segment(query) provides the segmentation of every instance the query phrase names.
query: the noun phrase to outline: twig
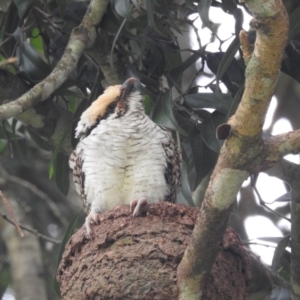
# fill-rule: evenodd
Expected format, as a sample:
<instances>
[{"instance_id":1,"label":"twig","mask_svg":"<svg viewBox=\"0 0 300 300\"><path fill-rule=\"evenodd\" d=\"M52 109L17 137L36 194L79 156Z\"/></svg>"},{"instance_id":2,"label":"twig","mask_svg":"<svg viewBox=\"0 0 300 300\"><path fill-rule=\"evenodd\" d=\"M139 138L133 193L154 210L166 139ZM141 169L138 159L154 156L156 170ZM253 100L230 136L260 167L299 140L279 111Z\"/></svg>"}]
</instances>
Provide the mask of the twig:
<instances>
[{"instance_id":1,"label":"twig","mask_svg":"<svg viewBox=\"0 0 300 300\"><path fill-rule=\"evenodd\" d=\"M87 45L93 44L96 33L96 28L103 16L109 3L109 0L103 0L99 1L93 0L90 3L86 13L79 27L74 28L71 34L68 44L62 57L53 70L45 79L37 84L31 89L15 100L4 104L0 106L0 120L4 120L14 116L22 112L36 104L48 98L56 89L60 87L73 71L76 66L78 61Z\"/></svg>"},{"instance_id":2,"label":"twig","mask_svg":"<svg viewBox=\"0 0 300 300\"><path fill-rule=\"evenodd\" d=\"M7 199L1 190L0 191L0 196L2 199L12 219L11 223L14 224L18 231L21 237L24 237L24 233L21 228L13 212L12 208L9 203Z\"/></svg>"},{"instance_id":3,"label":"twig","mask_svg":"<svg viewBox=\"0 0 300 300\"><path fill-rule=\"evenodd\" d=\"M197 17L193 20L188 20L187 22L193 29L196 35L196 38L199 45L199 49L203 48L202 47L201 40L199 34L198 29L194 24L194 22L199 18Z\"/></svg>"},{"instance_id":4,"label":"twig","mask_svg":"<svg viewBox=\"0 0 300 300\"><path fill-rule=\"evenodd\" d=\"M254 245L263 246L269 248L276 248L277 246L278 245L274 246L262 243L252 242L248 241L250 242L243 242L244 245Z\"/></svg>"},{"instance_id":5,"label":"twig","mask_svg":"<svg viewBox=\"0 0 300 300\"><path fill-rule=\"evenodd\" d=\"M17 62L17 58L16 57L12 57L10 58L9 58L4 61L0 62L0 67L7 66L5 65L11 64Z\"/></svg>"},{"instance_id":6,"label":"twig","mask_svg":"<svg viewBox=\"0 0 300 300\"><path fill-rule=\"evenodd\" d=\"M275 211L268 207L264 201L263 200L259 192L256 187L257 186L252 186L252 187L257 195L258 196L260 205L261 205L265 208L273 213L277 216L286 220L289 222L291 222L291 219L286 217L279 213Z\"/></svg>"},{"instance_id":7,"label":"twig","mask_svg":"<svg viewBox=\"0 0 300 300\"><path fill-rule=\"evenodd\" d=\"M57 219L61 221L62 224L66 226L68 223L67 219L65 217L57 207L54 201L46 194L40 190L33 184L27 181L15 176L8 174L8 173L0 164L0 174L7 180L15 183L29 190L47 203L53 214Z\"/></svg>"},{"instance_id":8,"label":"twig","mask_svg":"<svg viewBox=\"0 0 300 300\"><path fill-rule=\"evenodd\" d=\"M14 157L13 149L11 140L6 128L5 123L6 122L2 121L2 125L5 137L6 137L7 142L9 146L11 159L15 158Z\"/></svg>"},{"instance_id":9,"label":"twig","mask_svg":"<svg viewBox=\"0 0 300 300\"><path fill-rule=\"evenodd\" d=\"M39 238L49 241L56 244L60 244L62 242L55 239L49 237L38 232L37 230L33 229L21 224L18 224L18 225L20 228L21 231L21 228L28 232L32 233L33 234ZM0 212L1 217L8 222L16 226L16 224L9 218L4 214ZM24 237L24 233L22 231L22 233Z\"/></svg>"}]
</instances>

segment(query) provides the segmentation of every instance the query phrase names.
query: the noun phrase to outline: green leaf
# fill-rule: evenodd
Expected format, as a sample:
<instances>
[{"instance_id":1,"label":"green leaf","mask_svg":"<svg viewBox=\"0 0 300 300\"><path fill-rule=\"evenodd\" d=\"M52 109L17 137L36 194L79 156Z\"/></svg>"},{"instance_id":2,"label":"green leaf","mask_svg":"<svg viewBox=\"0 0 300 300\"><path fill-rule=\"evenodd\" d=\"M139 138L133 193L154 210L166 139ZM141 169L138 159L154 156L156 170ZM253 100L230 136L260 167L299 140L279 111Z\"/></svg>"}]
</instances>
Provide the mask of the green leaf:
<instances>
[{"instance_id":1,"label":"green leaf","mask_svg":"<svg viewBox=\"0 0 300 300\"><path fill-rule=\"evenodd\" d=\"M273 258L271 267L272 271L276 272L278 269L279 264L280 266L280 261L290 240L290 235L286 235L288 236L283 237L279 242L275 250Z\"/></svg>"},{"instance_id":2,"label":"green leaf","mask_svg":"<svg viewBox=\"0 0 300 300\"><path fill-rule=\"evenodd\" d=\"M69 224L67 228L61 243L60 246L58 253L56 265L56 271L62 258L62 256L65 250L65 247L70 238L73 234L77 224L78 218L82 211L82 210L75 215ZM61 297L60 292L59 285L56 279L56 275L54 278L54 289L59 297L60 295Z\"/></svg>"},{"instance_id":3,"label":"green leaf","mask_svg":"<svg viewBox=\"0 0 300 300\"><path fill-rule=\"evenodd\" d=\"M44 53L43 39L40 34L40 32L38 28L34 28L31 33L30 43L40 54Z\"/></svg>"},{"instance_id":4,"label":"green leaf","mask_svg":"<svg viewBox=\"0 0 300 300\"><path fill-rule=\"evenodd\" d=\"M234 0L222 0L222 2L221 6L224 12L231 14L232 14L236 11L237 7L236 1Z\"/></svg>"},{"instance_id":5,"label":"green leaf","mask_svg":"<svg viewBox=\"0 0 300 300\"><path fill-rule=\"evenodd\" d=\"M66 0L56 0L57 5L59 9L60 15L63 20L65 13L68 3L68 1Z\"/></svg>"},{"instance_id":6,"label":"green leaf","mask_svg":"<svg viewBox=\"0 0 300 300\"><path fill-rule=\"evenodd\" d=\"M61 139L58 144L54 150L50 163L49 168L49 178L51 179L53 175L55 172L55 161L61 147L63 142L65 139L70 129L72 128L73 122L70 125L70 126L63 135Z\"/></svg>"},{"instance_id":7,"label":"green leaf","mask_svg":"<svg viewBox=\"0 0 300 300\"><path fill-rule=\"evenodd\" d=\"M1 47L6 57L11 57L15 48L16 43L14 39L10 37L18 26L19 22L19 16L18 18L17 8L13 2L6 14L6 16L3 31L4 32L3 36L3 40L10 38L6 43L4 43Z\"/></svg>"},{"instance_id":8,"label":"green leaf","mask_svg":"<svg viewBox=\"0 0 300 300\"><path fill-rule=\"evenodd\" d=\"M164 53L166 65L165 67L165 71L169 71L176 67L177 66L181 64L182 60L182 59L181 55L179 51L173 52L170 51L164 48L162 48L163 53Z\"/></svg>"},{"instance_id":9,"label":"green leaf","mask_svg":"<svg viewBox=\"0 0 300 300\"><path fill-rule=\"evenodd\" d=\"M145 111L145 112L149 117L154 107L154 104L150 97L151 96L145 95L143 95L143 100L142 100Z\"/></svg>"},{"instance_id":10,"label":"green leaf","mask_svg":"<svg viewBox=\"0 0 300 300\"><path fill-rule=\"evenodd\" d=\"M276 202L288 202L292 201L292 199L291 192L288 192L279 197L275 200L273 201Z\"/></svg>"},{"instance_id":11,"label":"green leaf","mask_svg":"<svg viewBox=\"0 0 300 300\"><path fill-rule=\"evenodd\" d=\"M243 11L239 8L237 8L237 10L236 8L234 12L235 24L235 33L237 37L242 29L243 29L244 17Z\"/></svg>"},{"instance_id":12,"label":"green leaf","mask_svg":"<svg viewBox=\"0 0 300 300\"><path fill-rule=\"evenodd\" d=\"M100 27L103 29L107 30L108 32L115 33L117 32L121 24L116 15L113 11L111 5L109 5L106 11L100 24Z\"/></svg>"},{"instance_id":13,"label":"green leaf","mask_svg":"<svg viewBox=\"0 0 300 300\"><path fill-rule=\"evenodd\" d=\"M211 6L212 2L212 0L200 0L198 6L198 12L204 27L210 27L209 12L209 10Z\"/></svg>"},{"instance_id":14,"label":"green leaf","mask_svg":"<svg viewBox=\"0 0 300 300\"><path fill-rule=\"evenodd\" d=\"M128 20L132 20L131 13L132 5L129 0L116 0L114 4L115 9L118 14L119 15L124 18Z\"/></svg>"},{"instance_id":15,"label":"green leaf","mask_svg":"<svg viewBox=\"0 0 300 300\"><path fill-rule=\"evenodd\" d=\"M299 7L291 14L289 22L289 29L287 45L300 31L300 7Z\"/></svg>"},{"instance_id":16,"label":"green leaf","mask_svg":"<svg viewBox=\"0 0 300 300\"><path fill-rule=\"evenodd\" d=\"M220 112L224 114L228 113L229 110L232 104L233 100L231 96L227 94L211 93L200 93L196 94L192 94L184 96L185 102L188 106L194 109L213 108Z\"/></svg>"},{"instance_id":17,"label":"green leaf","mask_svg":"<svg viewBox=\"0 0 300 300\"><path fill-rule=\"evenodd\" d=\"M239 88L239 89L236 94L229 110L227 114L227 121L236 111L237 107L238 107L243 95L245 85L245 81L244 81Z\"/></svg>"},{"instance_id":18,"label":"green leaf","mask_svg":"<svg viewBox=\"0 0 300 300\"><path fill-rule=\"evenodd\" d=\"M7 12L12 1L13 0L0 0L0 11L4 13L6 13Z\"/></svg>"},{"instance_id":19,"label":"green leaf","mask_svg":"<svg viewBox=\"0 0 300 300\"><path fill-rule=\"evenodd\" d=\"M52 146L46 141L33 131L30 127L26 127L26 129L33 141L42 149L46 151L50 151L52 150Z\"/></svg>"},{"instance_id":20,"label":"green leaf","mask_svg":"<svg viewBox=\"0 0 300 300\"><path fill-rule=\"evenodd\" d=\"M59 188L65 196L68 194L69 188L69 166L68 162L69 160L69 156L60 152L59 152L55 160L54 170L54 174L56 182L56 183Z\"/></svg>"},{"instance_id":21,"label":"green leaf","mask_svg":"<svg viewBox=\"0 0 300 300\"><path fill-rule=\"evenodd\" d=\"M216 129L213 122L211 117L202 122L202 139L208 147L216 153L219 154L221 146L221 143L217 140L216 135Z\"/></svg>"},{"instance_id":22,"label":"green leaf","mask_svg":"<svg viewBox=\"0 0 300 300\"><path fill-rule=\"evenodd\" d=\"M266 242L276 243L278 244L282 239L282 237L260 237L255 239L265 241L268 241Z\"/></svg>"},{"instance_id":23,"label":"green leaf","mask_svg":"<svg viewBox=\"0 0 300 300\"><path fill-rule=\"evenodd\" d=\"M9 279L10 275L9 274L9 266L3 261L2 263L1 261L0 276L0 298L3 299L5 298L3 296L6 290L6 289L9 285L10 284ZM5 257L2 253L2 259L5 260Z\"/></svg>"},{"instance_id":24,"label":"green leaf","mask_svg":"<svg viewBox=\"0 0 300 300\"><path fill-rule=\"evenodd\" d=\"M23 35L19 27L18 27L13 34L18 45L17 50L18 63L19 69L27 75L28 79L32 82L37 82L42 80L52 71L52 67L45 62L35 48L32 47L28 42L24 41Z\"/></svg>"},{"instance_id":25,"label":"green leaf","mask_svg":"<svg viewBox=\"0 0 300 300\"><path fill-rule=\"evenodd\" d=\"M146 0L147 14L148 19L148 23L151 29L160 34L164 36L166 36L166 34L163 30L163 29L158 28L157 24L156 24L154 16L154 7L153 0Z\"/></svg>"},{"instance_id":26,"label":"green leaf","mask_svg":"<svg viewBox=\"0 0 300 300\"><path fill-rule=\"evenodd\" d=\"M178 65L178 64L174 67L168 72L167 77L169 80L169 86L173 86L174 85L173 81L174 82L179 86L180 86L181 78L184 71L193 64L200 58L203 56L202 50L198 52L196 52L188 58L183 62ZM168 61L168 59L166 56L166 61ZM170 79L171 76L171 81Z\"/></svg>"},{"instance_id":27,"label":"green leaf","mask_svg":"<svg viewBox=\"0 0 300 300\"><path fill-rule=\"evenodd\" d=\"M215 152L210 149L203 141L203 140L202 133L200 136L202 140L202 143L201 150L196 148L194 144L193 146L194 141L191 141L194 161L196 157L199 160L201 156L202 161L201 168L198 169L197 176L194 185L194 190L196 189L203 179L214 167L216 163L218 156ZM196 165L196 160L195 163Z\"/></svg>"},{"instance_id":28,"label":"green leaf","mask_svg":"<svg viewBox=\"0 0 300 300\"><path fill-rule=\"evenodd\" d=\"M238 50L240 45L239 39L237 36L232 42L226 51L222 59L218 68L216 79L218 83L219 81L227 70L235 55Z\"/></svg>"},{"instance_id":29,"label":"green leaf","mask_svg":"<svg viewBox=\"0 0 300 300\"><path fill-rule=\"evenodd\" d=\"M25 13L29 6L32 4L33 0L13 0L16 6L17 6L19 18L22 18L24 13Z\"/></svg>"},{"instance_id":30,"label":"green leaf","mask_svg":"<svg viewBox=\"0 0 300 300\"><path fill-rule=\"evenodd\" d=\"M202 139L201 134L194 126L189 132L189 138L191 146L192 155L196 174L196 182L198 178L202 176L203 165L204 163L203 152L203 143ZM194 183L194 187L195 189L195 185Z\"/></svg>"},{"instance_id":31,"label":"green leaf","mask_svg":"<svg viewBox=\"0 0 300 300\"><path fill-rule=\"evenodd\" d=\"M186 136L186 134L182 128L177 124L177 122L174 117L172 111L172 104L171 90L168 90L166 93L159 97L158 101L154 109L152 116L153 121L157 123L158 125L163 126L176 131L185 136Z\"/></svg>"},{"instance_id":32,"label":"green leaf","mask_svg":"<svg viewBox=\"0 0 300 300\"><path fill-rule=\"evenodd\" d=\"M113 61L113 51L115 47L117 41L124 26L126 22L126 18L125 17L121 24L114 38L111 49L110 53L110 57L109 60L110 66L112 69L115 74L115 71Z\"/></svg>"},{"instance_id":33,"label":"green leaf","mask_svg":"<svg viewBox=\"0 0 300 300\"><path fill-rule=\"evenodd\" d=\"M190 206L195 206L191 193L191 190L189 184L188 178L187 165L185 161L182 161L181 175L182 179L181 184L182 182L182 187L181 192L184 197Z\"/></svg>"}]
</instances>

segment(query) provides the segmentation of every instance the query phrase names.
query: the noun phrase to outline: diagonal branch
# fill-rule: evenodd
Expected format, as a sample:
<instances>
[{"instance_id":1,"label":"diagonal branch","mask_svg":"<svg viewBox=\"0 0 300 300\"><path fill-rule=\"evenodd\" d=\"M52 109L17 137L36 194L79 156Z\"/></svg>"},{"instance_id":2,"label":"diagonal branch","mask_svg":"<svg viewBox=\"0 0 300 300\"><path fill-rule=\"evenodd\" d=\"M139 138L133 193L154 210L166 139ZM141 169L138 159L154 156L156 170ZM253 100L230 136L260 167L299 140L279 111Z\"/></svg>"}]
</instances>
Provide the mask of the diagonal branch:
<instances>
[{"instance_id":1,"label":"diagonal branch","mask_svg":"<svg viewBox=\"0 0 300 300\"><path fill-rule=\"evenodd\" d=\"M270 138L265 139L264 143L265 145L266 160L273 161L278 161L283 157L288 154L298 154L300 151L300 130L296 130L291 132L290 132L270 137Z\"/></svg>"},{"instance_id":2,"label":"diagonal branch","mask_svg":"<svg viewBox=\"0 0 300 300\"><path fill-rule=\"evenodd\" d=\"M206 280L219 249L223 234L236 196L243 182L249 175L248 167L262 152L264 144L261 139L262 127L271 98L273 94L280 68L282 54L287 40L288 24L288 18L284 6L280 0L244 0L245 3L253 14L254 18L251 24L257 32L255 46L251 56L248 52L249 48L245 43L245 38L244 34L241 41L243 50L247 49L247 63L245 89L241 102L235 114L229 122L231 129L230 135L222 147L218 161L210 180L192 236L183 258L178 268L178 285L180 293L179 300L190 300L199 299L203 296L203 290Z\"/></svg>"},{"instance_id":3,"label":"diagonal branch","mask_svg":"<svg viewBox=\"0 0 300 300\"><path fill-rule=\"evenodd\" d=\"M96 34L95 26L98 25L102 18L108 4L109 4L109 0L100 0L102 1L92 0L82 21L79 27L73 29L73 30L63 56L50 75L16 100L0 106L0 120L4 120L14 116L22 112L31 107L35 104L46 99L52 93L66 80L75 68L80 57L85 48L93 44Z\"/></svg>"}]
</instances>

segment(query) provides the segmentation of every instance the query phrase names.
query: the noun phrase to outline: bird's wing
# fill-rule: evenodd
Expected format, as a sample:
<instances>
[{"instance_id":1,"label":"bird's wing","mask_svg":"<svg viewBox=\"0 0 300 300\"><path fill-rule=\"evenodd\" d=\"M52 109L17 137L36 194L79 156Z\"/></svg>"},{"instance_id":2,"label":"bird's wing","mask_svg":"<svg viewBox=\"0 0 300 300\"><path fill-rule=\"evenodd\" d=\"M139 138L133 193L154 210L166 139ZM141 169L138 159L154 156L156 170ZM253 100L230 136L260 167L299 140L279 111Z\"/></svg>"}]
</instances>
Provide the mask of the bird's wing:
<instances>
[{"instance_id":1,"label":"bird's wing","mask_svg":"<svg viewBox=\"0 0 300 300\"><path fill-rule=\"evenodd\" d=\"M80 195L83 203L83 207L86 212L89 213L90 209L90 203L87 202L87 198L85 192L85 174L82 167L83 165L83 149L76 148L71 154L69 160L69 165L72 170L73 168L73 179L77 193Z\"/></svg>"},{"instance_id":2,"label":"bird's wing","mask_svg":"<svg viewBox=\"0 0 300 300\"><path fill-rule=\"evenodd\" d=\"M168 197L164 200L171 202L175 202L176 198L176 191L175 187L181 185L181 164L182 158L181 153L177 145L173 139L172 136L171 132L164 128L162 128L162 129L168 137L168 143L162 144L164 151L166 155L167 165L165 171L165 176L166 182L169 186L170 190Z\"/></svg>"}]
</instances>

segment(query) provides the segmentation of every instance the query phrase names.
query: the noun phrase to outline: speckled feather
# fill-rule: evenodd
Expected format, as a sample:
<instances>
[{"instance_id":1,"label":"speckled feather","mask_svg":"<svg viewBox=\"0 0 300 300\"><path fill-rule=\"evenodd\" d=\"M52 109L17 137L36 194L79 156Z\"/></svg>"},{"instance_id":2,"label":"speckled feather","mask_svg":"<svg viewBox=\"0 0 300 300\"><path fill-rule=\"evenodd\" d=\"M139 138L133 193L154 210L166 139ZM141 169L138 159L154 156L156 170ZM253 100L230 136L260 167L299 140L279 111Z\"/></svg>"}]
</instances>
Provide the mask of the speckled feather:
<instances>
[{"instance_id":1,"label":"speckled feather","mask_svg":"<svg viewBox=\"0 0 300 300\"><path fill-rule=\"evenodd\" d=\"M69 163L73 171L73 177L77 192L81 195L84 209L88 214L92 211L97 213L114 208L119 205L128 204L134 198L145 197L150 204L162 201L176 202L176 186L180 186L180 174L181 154L169 131L155 124L145 113L141 101L141 95L137 92L131 92L126 98L120 101L121 86L114 86L104 92L105 97L101 96L83 113L76 130L76 136L80 141L70 157Z\"/></svg>"}]
</instances>

